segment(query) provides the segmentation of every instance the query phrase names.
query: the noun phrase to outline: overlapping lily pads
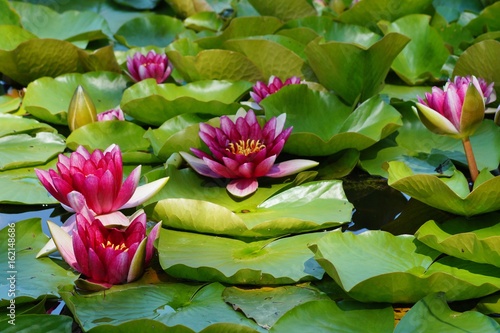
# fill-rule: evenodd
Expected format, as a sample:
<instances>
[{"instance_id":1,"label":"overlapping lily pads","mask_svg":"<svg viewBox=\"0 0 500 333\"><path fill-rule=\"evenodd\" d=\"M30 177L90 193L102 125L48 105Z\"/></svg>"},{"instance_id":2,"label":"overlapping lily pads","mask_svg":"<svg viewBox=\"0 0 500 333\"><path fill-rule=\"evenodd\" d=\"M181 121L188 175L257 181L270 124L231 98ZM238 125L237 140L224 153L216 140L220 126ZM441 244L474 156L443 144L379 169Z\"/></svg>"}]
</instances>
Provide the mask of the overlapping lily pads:
<instances>
[{"instance_id":1,"label":"overlapping lily pads","mask_svg":"<svg viewBox=\"0 0 500 333\"><path fill-rule=\"evenodd\" d=\"M199 81L180 86L170 83L158 85L154 79L148 79L140 82L127 89L124 93L121 103L121 107L123 111L140 121L148 124L159 126L164 122L171 118L180 114L191 113L196 113L216 115L234 114L240 106L237 102L240 97L251 88L251 83L246 81L238 81L234 82L221 80Z\"/></svg>"},{"instance_id":2,"label":"overlapping lily pads","mask_svg":"<svg viewBox=\"0 0 500 333\"><path fill-rule=\"evenodd\" d=\"M434 292L444 292L449 301L475 298L491 294L500 289L500 268L485 264L480 264L451 257L445 257L438 259L440 252L429 247L409 235L394 236L386 232L380 231L368 231L358 235L336 231L328 234L309 246L315 254L315 258L330 276L353 298L365 302L413 303ZM379 287L373 289L374 284Z\"/></svg>"},{"instance_id":3,"label":"overlapping lily pads","mask_svg":"<svg viewBox=\"0 0 500 333\"><path fill-rule=\"evenodd\" d=\"M500 213L492 213L490 214L467 218L461 217L456 218L440 223L430 220L420 227L416 233L415 237L430 247L447 254L455 257L480 263L485 263L500 267L500 235Z\"/></svg>"},{"instance_id":4,"label":"overlapping lily pads","mask_svg":"<svg viewBox=\"0 0 500 333\"><path fill-rule=\"evenodd\" d=\"M178 229L240 238L257 237L272 237L321 229L337 227L350 221L352 208L343 191L341 180L309 182L295 186L302 179L309 177L307 172L297 177L295 181L289 181L260 186L254 195L242 201L235 201L226 191L224 184L215 179L206 179L190 169L177 170L170 165L167 174L170 178L168 186L164 187L160 193L149 201L154 203L147 208L154 220L162 220L164 226ZM149 181L161 176L161 171L148 176Z\"/></svg>"},{"instance_id":5,"label":"overlapping lily pads","mask_svg":"<svg viewBox=\"0 0 500 333\"><path fill-rule=\"evenodd\" d=\"M301 156L323 156L330 155L348 148L354 148L358 150L362 150L374 144L394 131L402 124L400 114L391 106L387 104L378 96L369 99L353 111L334 95L330 93L315 91L304 85L291 85L283 88L276 93L267 97L260 103L263 107L268 118L286 113L286 126L293 126L293 131L283 150Z\"/></svg>"},{"instance_id":6,"label":"overlapping lily pads","mask_svg":"<svg viewBox=\"0 0 500 333\"><path fill-rule=\"evenodd\" d=\"M287 284L305 281L318 280L322 278L324 271L313 258L312 254L307 247L309 243L319 239L324 233L312 233L276 239L269 239L260 241L246 242L234 239L172 230L162 229L158 246L159 258L162 268L171 276L178 278L199 281L206 281L236 284L266 285Z\"/></svg>"},{"instance_id":7,"label":"overlapping lily pads","mask_svg":"<svg viewBox=\"0 0 500 333\"><path fill-rule=\"evenodd\" d=\"M430 174L420 174L416 173L402 161L393 161L388 163L388 169L389 175L388 184L392 187L401 191L412 197L433 207L459 215L468 216L476 215L491 212L500 209L500 177L495 177L487 170L482 170L474 185L472 191L469 190L469 182L460 171L455 170L451 176L442 176Z\"/></svg>"}]
</instances>

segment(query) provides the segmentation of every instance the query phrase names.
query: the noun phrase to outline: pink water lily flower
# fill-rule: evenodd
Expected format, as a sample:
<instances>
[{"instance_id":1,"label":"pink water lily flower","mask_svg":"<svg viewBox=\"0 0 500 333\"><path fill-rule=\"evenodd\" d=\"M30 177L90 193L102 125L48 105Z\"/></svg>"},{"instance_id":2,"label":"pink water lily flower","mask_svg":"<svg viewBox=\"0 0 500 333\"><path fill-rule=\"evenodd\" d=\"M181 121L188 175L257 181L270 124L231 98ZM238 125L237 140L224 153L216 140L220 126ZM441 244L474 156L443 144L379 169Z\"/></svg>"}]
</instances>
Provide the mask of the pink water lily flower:
<instances>
[{"instance_id":1,"label":"pink water lily flower","mask_svg":"<svg viewBox=\"0 0 500 333\"><path fill-rule=\"evenodd\" d=\"M257 81L253 87L253 91L250 92L250 95L255 102L244 103L255 109L261 109L259 103L265 98L270 95L275 93L285 86L293 84L301 84L301 79L296 76L286 79L284 83L280 78L271 75L267 84L261 81Z\"/></svg>"},{"instance_id":2,"label":"pink water lily flower","mask_svg":"<svg viewBox=\"0 0 500 333\"><path fill-rule=\"evenodd\" d=\"M158 192L167 182L168 176L138 187L141 169L139 164L123 182L123 168L121 151L118 145L113 144L103 151L96 149L91 153L81 145L68 157L62 154L58 156L57 170L49 169L50 170L35 169L36 174L42 184L52 196L60 202L66 210L73 212L77 210L71 204L68 198L68 194L73 191L79 192L87 205L94 215L104 216L100 219L105 220L105 215L114 214L113 220L121 218L124 225L128 223L119 210L138 206Z\"/></svg>"},{"instance_id":3,"label":"pink water lily flower","mask_svg":"<svg viewBox=\"0 0 500 333\"><path fill-rule=\"evenodd\" d=\"M458 77L453 81L448 81L446 85L442 89L437 87L432 87L432 93L425 93L425 99L418 97L417 109L421 120L430 130L438 134L443 134L458 138L468 137L473 134L484 118L485 106L485 100L488 98L496 98L491 88L483 83L483 87L489 95L485 98L480 82L475 76L469 77Z\"/></svg>"},{"instance_id":4,"label":"pink water lily flower","mask_svg":"<svg viewBox=\"0 0 500 333\"><path fill-rule=\"evenodd\" d=\"M290 135L293 128L284 129L286 114L271 118L262 129L253 110L246 111L241 108L236 114L234 123L228 116L220 116L220 128L216 128L204 123L200 124L200 138L206 143L212 154L212 156L196 148L190 148L197 158L185 152L179 152L187 163L196 171L202 175L214 178L226 178L231 180L226 189L234 196L243 197L251 194L257 190L259 177L271 177L276 178L290 175L318 165L315 161L299 159L276 163L276 159Z\"/></svg>"},{"instance_id":5,"label":"pink water lily flower","mask_svg":"<svg viewBox=\"0 0 500 333\"><path fill-rule=\"evenodd\" d=\"M168 58L165 54L157 54L153 49L145 56L139 52L135 53L133 57L127 56L127 65L128 73L132 79L136 82L151 78L154 78L158 84L164 82L169 76L172 70Z\"/></svg>"},{"instance_id":6,"label":"pink water lily flower","mask_svg":"<svg viewBox=\"0 0 500 333\"><path fill-rule=\"evenodd\" d=\"M108 110L101 113L97 114L97 120L100 121L108 121L115 120L124 121L125 117L123 112L120 107L117 108Z\"/></svg>"},{"instance_id":7,"label":"pink water lily flower","mask_svg":"<svg viewBox=\"0 0 500 333\"><path fill-rule=\"evenodd\" d=\"M72 236L67 233L55 223L48 221L48 226L53 239L63 259L75 270L81 273L84 280L78 280L77 285L82 288L93 290L109 288L113 285L131 282L139 278L150 261L154 252L153 244L159 234L161 222L157 223L147 237L146 232L146 214L141 209L130 217L130 224L125 228L106 227L85 207L76 214L76 229Z\"/></svg>"}]
</instances>

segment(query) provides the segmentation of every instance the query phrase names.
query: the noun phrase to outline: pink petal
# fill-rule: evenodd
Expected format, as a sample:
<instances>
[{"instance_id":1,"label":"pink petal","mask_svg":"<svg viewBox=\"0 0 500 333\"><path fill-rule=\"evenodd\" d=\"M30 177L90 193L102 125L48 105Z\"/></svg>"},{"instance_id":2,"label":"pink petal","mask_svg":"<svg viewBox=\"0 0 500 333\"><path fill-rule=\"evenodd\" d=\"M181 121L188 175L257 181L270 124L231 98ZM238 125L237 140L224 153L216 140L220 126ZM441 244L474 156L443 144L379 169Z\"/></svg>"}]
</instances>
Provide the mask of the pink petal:
<instances>
[{"instance_id":1,"label":"pink petal","mask_svg":"<svg viewBox=\"0 0 500 333\"><path fill-rule=\"evenodd\" d=\"M258 183L256 179L251 179L243 178L241 179L237 179L233 180L228 184L226 188L228 192L237 197L244 197L249 195L253 193L257 190L258 186Z\"/></svg>"},{"instance_id":2,"label":"pink petal","mask_svg":"<svg viewBox=\"0 0 500 333\"><path fill-rule=\"evenodd\" d=\"M291 175L310 168L317 166L319 163L311 160L299 159L276 163L266 175L268 177L277 178L286 176Z\"/></svg>"},{"instance_id":3,"label":"pink petal","mask_svg":"<svg viewBox=\"0 0 500 333\"><path fill-rule=\"evenodd\" d=\"M257 165L254 172L254 176L257 178L259 177L266 176L270 170L273 166L277 156L273 155L268 157L261 162Z\"/></svg>"},{"instance_id":4,"label":"pink petal","mask_svg":"<svg viewBox=\"0 0 500 333\"><path fill-rule=\"evenodd\" d=\"M137 187L131 198L123 205L118 209L123 209L132 207L136 207L142 204L158 193L162 189L169 179L169 177L164 177L154 181Z\"/></svg>"},{"instance_id":5,"label":"pink petal","mask_svg":"<svg viewBox=\"0 0 500 333\"><path fill-rule=\"evenodd\" d=\"M159 234L162 223L158 222L151 230L148 236L147 240L146 249L145 264L148 265L153 255L154 251L154 242L159 238Z\"/></svg>"},{"instance_id":6,"label":"pink petal","mask_svg":"<svg viewBox=\"0 0 500 333\"><path fill-rule=\"evenodd\" d=\"M202 159L208 167L216 174L220 176L218 178L222 177L225 178L233 178L237 176L236 174L236 170L232 170L217 162L207 158Z\"/></svg>"},{"instance_id":7,"label":"pink petal","mask_svg":"<svg viewBox=\"0 0 500 333\"><path fill-rule=\"evenodd\" d=\"M129 175L123 183L117 197L114 201L113 208L112 210L117 210L122 208L133 196L137 188L139 181L141 173L141 165L137 166Z\"/></svg>"},{"instance_id":8,"label":"pink petal","mask_svg":"<svg viewBox=\"0 0 500 333\"><path fill-rule=\"evenodd\" d=\"M127 227L130 225L130 221L123 213L119 211L117 211L110 213L96 216L95 219L97 219L101 222L103 226L110 227L116 227L120 228L123 227Z\"/></svg>"},{"instance_id":9,"label":"pink petal","mask_svg":"<svg viewBox=\"0 0 500 333\"><path fill-rule=\"evenodd\" d=\"M55 244L62 257L72 268L77 269L78 265L73 247L73 242L71 236L64 231L56 224L50 221L47 222L48 227Z\"/></svg>"},{"instance_id":10,"label":"pink petal","mask_svg":"<svg viewBox=\"0 0 500 333\"><path fill-rule=\"evenodd\" d=\"M204 161L189 154L184 152L179 152L179 153L188 164L198 173L204 176L215 178L221 178L222 176L216 173L210 169Z\"/></svg>"}]
</instances>

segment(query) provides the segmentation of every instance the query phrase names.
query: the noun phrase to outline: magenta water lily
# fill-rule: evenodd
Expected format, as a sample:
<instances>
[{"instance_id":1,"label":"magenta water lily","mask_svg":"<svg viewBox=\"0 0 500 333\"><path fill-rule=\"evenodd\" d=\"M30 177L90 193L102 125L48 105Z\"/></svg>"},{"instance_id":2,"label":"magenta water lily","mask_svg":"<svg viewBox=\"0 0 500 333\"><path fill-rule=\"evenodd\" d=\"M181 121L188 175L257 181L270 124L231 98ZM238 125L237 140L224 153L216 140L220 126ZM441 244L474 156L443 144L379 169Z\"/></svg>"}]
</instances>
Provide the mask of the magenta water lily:
<instances>
[{"instance_id":1,"label":"magenta water lily","mask_svg":"<svg viewBox=\"0 0 500 333\"><path fill-rule=\"evenodd\" d=\"M220 129L204 123L200 124L200 137L211 151L212 156L199 149L190 148L197 158L185 152L179 152L182 156L193 169L202 175L214 178L226 178L231 180L226 189L233 195L239 197L244 197L255 192L258 187L258 178L263 177L279 178L293 174L318 165L315 161L299 159L275 163L292 131L291 127L284 129L286 114L271 118L262 128L253 110L246 111L241 108L237 113L234 121L227 116L221 116L220 121Z\"/></svg>"},{"instance_id":2,"label":"magenta water lily","mask_svg":"<svg viewBox=\"0 0 500 333\"><path fill-rule=\"evenodd\" d=\"M76 229L71 236L53 222L48 222L49 229L56 245L64 260L75 270L81 273L84 280L78 281L78 286L91 290L108 288L113 285L131 282L139 278L150 261L154 252L153 243L159 234L160 222L155 225L147 237L146 232L146 214L141 210L130 217L130 224L125 228L106 227L99 219L94 218L93 214L84 206L76 215Z\"/></svg>"},{"instance_id":3,"label":"magenta water lily","mask_svg":"<svg viewBox=\"0 0 500 333\"><path fill-rule=\"evenodd\" d=\"M171 66L170 66L168 57L164 54L157 54L153 49L145 55L136 52L133 57L127 56L127 66L128 72L132 79L136 82L151 78L154 78L158 84L164 82L169 76L172 70Z\"/></svg>"},{"instance_id":4,"label":"magenta water lily","mask_svg":"<svg viewBox=\"0 0 500 333\"><path fill-rule=\"evenodd\" d=\"M111 109L98 114L97 115L97 120L100 121L108 121L115 120L124 121L125 117L123 112L120 107L116 107L118 108Z\"/></svg>"}]
</instances>

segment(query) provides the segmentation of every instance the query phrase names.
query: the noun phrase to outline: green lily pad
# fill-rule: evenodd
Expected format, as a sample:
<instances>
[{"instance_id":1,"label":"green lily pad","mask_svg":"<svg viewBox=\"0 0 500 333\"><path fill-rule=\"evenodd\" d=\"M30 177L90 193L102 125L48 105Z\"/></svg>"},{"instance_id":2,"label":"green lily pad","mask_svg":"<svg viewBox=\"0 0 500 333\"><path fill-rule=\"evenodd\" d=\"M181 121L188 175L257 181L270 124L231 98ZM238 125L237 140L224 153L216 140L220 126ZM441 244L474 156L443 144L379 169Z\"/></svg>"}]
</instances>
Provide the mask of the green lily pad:
<instances>
[{"instance_id":1,"label":"green lily pad","mask_svg":"<svg viewBox=\"0 0 500 333\"><path fill-rule=\"evenodd\" d=\"M214 80L210 81L199 81L180 86L173 84L164 84L158 85L154 79L148 79L135 84L124 92L121 104L122 110L139 121L149 124L159 126L164 122L173 117L185 113L195 113L217 115L233 114L241 107L236 101L251 87L251 83L244 81L237 81L235 82Z\"/></svg>"},{"instance_id":2,"label":"green lily pad","mask_svg":"<svg viewBox=\"0 0 500 333\"><path fill-rule=\"evenodd\" d=\"M137 151L147 151L150 145L148 141L144 138L145 130L136 124L128 121L116 121L104 121L91 123L76 129L68 137L66 141L67 147L75 151L78 146L82 145L91 150L98 149L104 150L113 143L119 145L122 152Z\"/></svg>"},{"instance_id":3,"label":"green lily pad","mask_svg":"<svg viewBox=\"0 0 500 333\"><path fill-rule=\"evenodd\" d=\"M35 165L44 164L58 154L63 152L66 147L63 137L57 134L46 132L38 132L35 137L26 134L10 135L0 138L0 169L2 171Z\"/></svg>"},{"instance_id":4,"label":"green lily pad","mask_svg":"<svg viewBox=\"0 0 500 333\"><path fill-rule=\"evenodd\" d=\"M14 25L0 25L0 32L4 37L0 42L0 50L7 51L12 51L21 43L37 37L28 31L18 26Z\"/></svg>"},{"instance_id":5,"label":"green lily pad","mask_svg":"<svg viewBox=\"0 0 500 333\"><path fill-rule=\"evenodd\" d=\"M224 22L218 14L214 12L199 12L188 17L184 20L184 24L187 28L199 31L207 30L212 31L219 31L223 26Z\"/></svg>"},{"instance_id":6,"label":"green lily pad","mask_svg":"<svg viewBox=\"0 0 500 333\"><path fill-rule=\"evenodd\" d=\"M27 167L25 168L20 168L4 171L0 171L0 187L3 191L0 191L0 203L7 204L25 204L29 205L36 204L55 204L59 202L51 196L43 186L42 186L35 173L33 167ZM35 166L38 168L45 169L55 169L55 165L58 159L52 159L47 164Z\"/></svg>"},{"instance_id":7,"label":"green lily pad","mask_svg":"<svg viewBox=\"0 0 500 333\"><path fill-rule=\"evenodd\" d=\"M71 317L63 315L32 314L31 314L22 314L20 315L16 315L14 325L9 324L7 320L0 322L0 330L4 333L28 333L33 332L56 333L71 333L73 321Z\"/></svg>"},{"instance_id":8,"label":"green lily pad","mask_svg":"<svg viewBox=\"0 0 500 333\"><path fill-rule=\"evenodd\" d=\"M164 47L171 43L175 39L177 35L183 32L185 29L183 22L176 18L164 15L155 15L151 15L138 17L131 20L122 25L115 34L115 38L121 43L129 47L152 46Z\"/></svg>"},{"instance_id":9,"label":"green lily pad","mask_svg":"<svg viewBox=\"0 0 500 333\"><path fill-rule=\"evenodd\" d=\"M257 237L271 237L322 229L336 227L350 221L353 206L347 200L343 191L341 180L310 182L290 188L271 197L272 193L289 186L293 183L275 185L270 188L259 188L255 195L241 202L234 202L225 192L225 188L221 187L212 189L200 187L200 180L191 174L181 171L173 172L169 181L169 185L161 195L168 198L159 200L150 207L152 220L162 221L165 227L197 232L224 235L240 238ZM186 187L190 184L188 192L196 190L201 193L195 197L188 195L181 196L175 195L167 196L180 186ZM211 196L217 193L224 194L214 203Z\"/></svg>"},{"instance_id":10,"label":"green lily pad","mask_svg":"<svg viewBox=\"0 0 500 333\"><path fill-rule=\"evenodd\" d=\"M413 303L421 299L430 293L443 291L450 301L475 298L487 295L497 291L500 285L500 269L494 266L466 261L452 257L445 257L438 259L440 253L417 240L411 235L394 236L386 232L380 231L367 231L357 235L347 232L343 233L338 231L329 233L309 246L315 254L315 258L325 270L350 296L359 301L368 302Z\"/></svg>"},{"instance_id":11,"label":"green lily pad","mask_svg":"<svg viewBox=\"0 0 500 333\"><path fill-rule=\"evenodd\" d=\"M485 31L496 31L500 30L500 26L498 20L497 20L500 9L500 3L495 2L483 9L480 14L469 22L466 26L473 34L477 36Z\"/></svg>"},{"instance_id":12,"label":"green lily pad","mask_svg":"<svg viewBox=\"0 0 500 333\"><path fill-rule=\"evenodd\" d=\"M195 233L162 229L158 245L159 259L162 267L171 277L199 281L208 281L235 284L265 285L286 284L321 279L324 271L313 258L311 252L307 249L307 244L320 238L324 233L312 233L288 237L275 240L264 240L247 243L239 240Z\"/></svg>"},{"instance_id":13,"label":"green lily pad","mask_svg":"<svg viewBox=\"0 0 500 333\"><path fill-rule=\"evenodd\" d=\"M96 107L98 113L115 108L120 102L124 90L127 84L126 76L110 72L92 72L84 74L67 74L54 79L46 77L37 80L31 83L28 87L23 102L23 107L34 116L47 122L62 125L67 125L67 112L72 97L78 85L82 85L85 90L89 95Z\"/></svg>"},{"instance_id":14,"label":"green lily pad","mask_svg":"<svg viewBox=\"0 0 500 333\"><path fill-rule=\"evenodd\" d=\"M484 314L489 315L494 315L495 318L499 313L500 315L500 295L498 294L494 294L480 299L476 306L476 310L477 310Z\"/></svg>"},{"instance_id":15,"label":"green lily pad","mask_svg":"<svg viewBox=\"0 0 500 333\"><path fill-rule=\"evenodd\" d=\"M265 79L260 69L249 59L244 55L238 52L227 50L216 49L210 50L203 50L192 54L191 49L196 46L185 45L192 42L186 39L182 39L173 43L166 49L166 53L174 67L181 75L185 81L190 82L204 80L229 80L238 81L242 80L252 82Z\"/></svg>"},{"instance_id":16,"label":"green lily pad","mask_svg":"<svg viewBox=\"0 0 500 333\"><path fill-rule=\"evenodd\" d=\"M221 34L217 36L206 37L197 39L196 41L199 45L201 47L205 49L223 49L223 43L228 40L232 39L272 34L278 30L283 25L282 21L275 17L269 16L262 17L256 16L251 16L249 17L238 17L231 20L227 28L225 28Z\"/></svg>"},{"instance_id":17,"label":"green lily pad","mask_svg":"<svg viewBox=\"0 0 500 333\"><path fill-rule=\"evenodd\" d=\"M387 305L371 304L366 304L350 301L335 302L331 300L317 300L298 305L283 315L270 330L271 333L284 333L293 332L298 329L302 332L365 332L369 327L369 331L375 333L389 333L393 332L394 322L394 315L392 307Z\"/></svg>"},{"instance_id":18,"label":"green lily pad","mask_svg":"<svg viewBox=\"0 0 500 333\"><path fill-rule=\"evenodd\" d=\"M308 1L300 0L277 0L273 1L259 0L249 0L249 3L263 16L273 16L285 21L302 17L312 16L317 14L314 8Z\"/></svg>"},{"instance_id":19,"label":"green lily pad","mask_svg":"<svg viewBox=\"0 0 500 333\"><path fill-rule=\"evenodd\" d=\"M350 105L363 102L382 90L385 79L393 61L409 41L409 38L398 33L389 33L368 48L363 47L353 43L335 42L337 41L325 42L320 38L309 43L305 49L310 65L321 84L327 88L332 90L340 96Z\"/></svg>"},{"instance_id":20,"label":"green lily pad","mask_svg":"<svg viewBox=\"0 0 500 333\"><path fill-rule=\"evenodd\" d=\"M16 305L40 299L46 296L53 298L58 298L58 285L71 284L78 277L66 267L64 268L59 264L59 260L54 260L50 258L44 258L36 259L35 257L38 252L47 242L49 238L42 231L40 218L32 218L15 223L0 230L0 245L2 246L0 263L5 270L4 273L8 276L15 275L15 292L13 297L7 298L10 286L9 280L3 277L0 283L0 305L4 308L10 301L14 297ZM9 234L15 234L15 256L12 258L8 241L13 238Z\"/></svg>"},{"instance_id":21,"label":"green lily pad","mask_svg":"<svg viewBox=\"0 0 500 333\"><path fill-rule=\"evenodd\" d=\"M9 1L3 0L1 1L0 2L0 25L16 25L16 26L20 25L20 18L19 16L14 9L10 6Z\"/></svg>"},{"instance_id":22,"label":"green lily pad","mask_svg":"<svg viewBox=\"0 0 500 333\"><path fill-rule=\"evenodd\" d=\"M488 82L500 82L500 65L497 60L496 56L500 51L500 42L495 40L484 40L473 45L466 49L458 59L453 72L453 76L459 76L474 75L484 79ZM500 87L497 83L494 87L498 97L500 95ZM500 3L496 3L496 7L500 8Z\"/></svg>"},{"instance_id":23,"label":"green lily pad","mask_svg":"<svg viewBox=\"0 0 500 333\"><path fill-rule=\"evenodd\" d=\"M392 187L430 206L459 215L468 216L476 215L494 211L500 209L500 177L492 177L487 170L483 170L478 180L488 179L478 185L475 184L474 189L470 192L467 179L457 169L451 177L441 177L436 175L426 174L417 174L401 161L389 162L388 170L389 174L388 184Z\"/></svg>"},{"instance_id":24,"label":"green lily pad","mask_svg":"<svg viewBox=\"0 0 500 333\"><path fill-rule=\"evenodd\" d=\"M283 150L299 156L323 156L330 155L348 148L354 148L360 150L367 148L392 132L401 125L401 116L393 107L384 103L378 95L366 101L353 111L339 100L335 95L312 90L305 85L290 85L267 97L261 103L268 119L286 112L286 126L293 126L292 133Z\"/></svg>"},{"instance_id":25,"label":"green lily pad","mask_svg":"<svg viewBox=\"0 0 500 333\"><path fill-rule=\"evenodd\" d=\"M7 95L3 95L1 96L0 97L0 114L3 114L15 111L20 107L21 103L21 98L19 97L12 97Z\"/></svg>"},{"instance_id":26,"label":"green lily pad","mask_svg":"<svg viewBox=\"0 0 500 333\"><path fill-rule=\"evenodd\" d=\"M65 40L72 42L77 41L88 41L102 39L107 39L111 34L107 23L103 17L96 13L89 11L80 12L78 11L66 11L60 14L46 6L35 4L15 1L11 3L13 7L20 16L23 28L40 38L47 38Z\"/></svg>"},{"instance_id":27,"label":"green lily pad","mask_svg":"<svg viewBox=\"0 0 500 333\"><path fill-rule=\"evenodd\" d=\"M9 135L26 133L30 134L34 134L38 132L48 132L57 133L56 129L47 124L41 123L36 120L12 115L8 114L0 114L0 138Z\"/></svg>"},{"instance_id":28,"label":"green lily pad","mask_svg":"<svg viewBox=\"0 0 500 333\"><path fill-rule=\"evenodd\" d=\"M500 326L495 320L476 311L467 311L462 313L451 310L448 305L444 293L438 293L436 294L430 294L415 304L404 316L395 328L394 333L419 332L432 332L453 333L458 331L474 333L473 332L491 333L500 331Z\"/></svg>"},{"instance_id":29,"label":"green lily pad","mask_svg":"<svg viewBox=\"0 0 500 333\"><path fill-rule=\"evenodd\" d=\"M224 302L221 296L225 287L217 282L204 286L179 283L159 283L151 284L139 281L135 283L119 286L115 286L104 292L99 292L86 295L80 294L67 287L60 291L63 298L78 322L86 332L93 333L109 332L113 333L124 332L142 332L146 326L162 332L186 333L201 332L265 332L253 322ZM120 306L108 306L111 304L120 304ZM132 298L135 302L129 302Z\"/></svg>"},{"instance_id":30,"label":"green lily pad","mask_svg":"<svg viewBox=\"0 0 500 333\"><path fill-rule=\"evenodd\" d=\"M439 223L433 220L427 222L419 228L415 235L416 238L427 245L439 251L455 257L479 263L485 263L500 267L500 248L499 244L500 234L500 214L496 213L492 213L469 218L460 217Z\"/></svg>"},{"instance_id":31,"label":"green lily pad","mask_svg":"<svg viewBox=\"0 0 500 333\"><path fill-rule=\"evenodd\" d=\"M138 0L140 1L134 0L114 0L115 2L120 4L126 6L137 9L152 9L156 7L160 0Z\"/></svg>"},{"instance_id":32,"label":"green lily pad","mask_svg":"<svg viewBox=\"0 0 500 333\"><path fill-rule=\"evenodd\" d=\"M412 39L394 60L391 67L397 74L400 78L410 85L419 85L427 81L433 82L438 81L441 77L441 69L448 58L449 52L437 30L429 25L431 17L423 14L411 14L403 17L391 23L380 23L379 25L385 34L392 33L400 33Z\"/></svg>"},{"instance_id":33,"label":"green lily pad","mask_svg":"<svg viewBox=\"0 0 500 333\"><path fill-rule=\"evenodd\" d=\"M279 286L274 288L264 287L253 289L234 287L228 287L224 290L223 295L224 301L232 305L234 309L239 309L249 318L253 319L262 327L268 329L273 326L276 321L287 312L292 309L301 304L313 301L330 299L328 296L312 286L308 284L293 286Z\"/></svg>"},{"instance_id":34,"label":"green lily pad","mask_svg":"<svg viewBox=\"0 0 500 333\"><path fill-rule=\"evenodd\" d=\"M307 80L312 81L315 77L307 61L304 51L305 45L291 38L285 36L271 35L263 35L265 36L251 37L240 39L232 39L225 42L224 47L243 54L255 64L267 79L273 75L285 79L294 76L298 76ZM262 55L262 50L267 50L268 55L264 57Z\"/></svg>"}]
</instances>

